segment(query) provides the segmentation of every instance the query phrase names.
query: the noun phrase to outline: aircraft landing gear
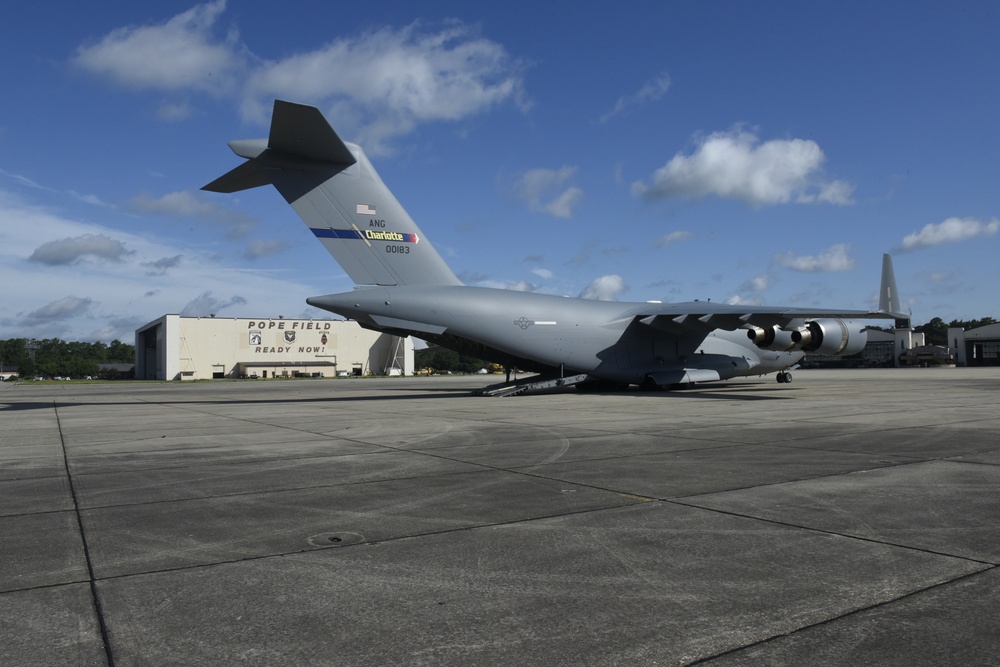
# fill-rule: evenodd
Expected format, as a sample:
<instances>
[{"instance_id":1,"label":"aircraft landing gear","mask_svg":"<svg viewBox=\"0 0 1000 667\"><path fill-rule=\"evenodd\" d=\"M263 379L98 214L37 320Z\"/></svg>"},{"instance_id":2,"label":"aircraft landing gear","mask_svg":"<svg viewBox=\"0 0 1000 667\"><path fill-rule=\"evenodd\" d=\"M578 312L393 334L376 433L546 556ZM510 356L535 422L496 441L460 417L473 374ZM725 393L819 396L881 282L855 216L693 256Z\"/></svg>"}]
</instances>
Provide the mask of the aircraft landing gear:
<instances>
[{"instance_id":1,"label":"aircraft landing gear","mask_svg":"<svg viewBox=\"0 0 1000 667\"><path fill-rule=\"evenodd\" d=\"M785 371L777 373L776 378L778 383L788 383L792 382L792 373Z\"/></svg>"}]
</instances>

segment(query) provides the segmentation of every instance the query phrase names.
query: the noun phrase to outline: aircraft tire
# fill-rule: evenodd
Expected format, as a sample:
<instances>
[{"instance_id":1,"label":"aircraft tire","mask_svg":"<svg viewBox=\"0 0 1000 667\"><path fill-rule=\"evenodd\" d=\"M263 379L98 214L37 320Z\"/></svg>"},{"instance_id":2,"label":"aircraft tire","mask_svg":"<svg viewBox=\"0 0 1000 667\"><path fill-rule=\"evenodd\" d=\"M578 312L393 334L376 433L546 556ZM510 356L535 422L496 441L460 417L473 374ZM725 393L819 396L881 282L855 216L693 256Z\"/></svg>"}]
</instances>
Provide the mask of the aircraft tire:
<instances>
[{"instance_id":1,"label":"aircraft tire","mask_svg":"<svg viewBox=\"0 0 1000 667\"><path fill-rule=\"evenodd\" d=\"M660 391L664 388L657 384L651 377L647 376L639 386L640 390L645 392Z\"/></svg>"}]
</instances>

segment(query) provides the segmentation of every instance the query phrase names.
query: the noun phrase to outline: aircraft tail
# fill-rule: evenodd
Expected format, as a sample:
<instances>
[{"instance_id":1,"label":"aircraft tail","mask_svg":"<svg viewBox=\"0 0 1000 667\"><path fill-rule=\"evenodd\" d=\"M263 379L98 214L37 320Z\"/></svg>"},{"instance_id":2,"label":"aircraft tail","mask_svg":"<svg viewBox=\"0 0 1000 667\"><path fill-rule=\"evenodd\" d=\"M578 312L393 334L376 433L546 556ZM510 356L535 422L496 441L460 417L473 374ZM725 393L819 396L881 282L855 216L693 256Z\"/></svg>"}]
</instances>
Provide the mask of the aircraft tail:
<instances>
[{"instance_id":1,"label":"aircraft tail","mask_svg":"<svg viewBox=\"0 0 1000 667\"><path fill-rule=\"evenodd\" d=\"M316 107L275 100L269 138L233 141L228 145L239 156L247 158L246 162L202 188L207 191L230 193L269 184L276 188L354 282L359 285L404 285L415 284L458 285L462 284L385 185L359 146L342 141Z\"/></svg>"},{"instance_id":2,"label":"aircraft tail","mask_svg":"<svg viewBox=\"0 0 1000 667\"><path fill-rule=\"evenodd\" d=\"M896 318L896 328L909 328L910 315L902 312L896 282L892 261L890 254L884 253L883 258L880 293L879 291L879 311L891 315Z\"/></svg>"}]
</instances>

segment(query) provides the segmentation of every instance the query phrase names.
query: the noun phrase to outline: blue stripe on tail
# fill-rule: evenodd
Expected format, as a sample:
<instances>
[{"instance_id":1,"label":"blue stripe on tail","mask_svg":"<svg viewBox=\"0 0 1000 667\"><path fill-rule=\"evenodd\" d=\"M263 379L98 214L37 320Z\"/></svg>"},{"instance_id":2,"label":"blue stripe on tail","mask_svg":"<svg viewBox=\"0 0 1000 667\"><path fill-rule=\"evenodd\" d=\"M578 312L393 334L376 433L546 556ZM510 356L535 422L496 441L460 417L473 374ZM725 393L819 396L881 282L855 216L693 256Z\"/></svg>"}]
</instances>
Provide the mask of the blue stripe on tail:
<instances>
[{"instance_id":1,"label":"blue stripe on tail","mask_svg":"<svg viewBox=\"0 0 1000 667\"><path fill-rule=\"evenodd\" d=\"M310 228L316 237L321 238L355 239L360 239L361 237L357 231L350 229L346 230L342 229L332 229Z\"/></svg>"}]
</instances>

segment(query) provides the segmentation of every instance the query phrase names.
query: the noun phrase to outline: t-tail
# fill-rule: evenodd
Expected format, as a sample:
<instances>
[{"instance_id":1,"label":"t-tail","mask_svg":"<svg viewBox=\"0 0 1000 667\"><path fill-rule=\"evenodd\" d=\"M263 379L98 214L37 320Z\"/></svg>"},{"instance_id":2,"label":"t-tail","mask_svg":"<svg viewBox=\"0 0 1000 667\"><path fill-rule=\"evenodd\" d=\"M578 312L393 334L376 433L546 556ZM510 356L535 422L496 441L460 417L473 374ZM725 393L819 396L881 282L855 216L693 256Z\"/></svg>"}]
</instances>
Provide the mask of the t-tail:
<instances>
[{"instance_id":1,"label":"t-tail","mask_svg":"<svg viewBox=\"0 0 1000 667\"><path fill-rule=\"evenodd\" d=\"M269 137L265 139L231 141L229 145L234 153L249 160L201 189L215 192L230 193L270 184L276 188L354 282L359 285L457 285L461 283L383 182L359 146L342 141L316 107L275 100Z\"/></svg>"}]
</instances>

